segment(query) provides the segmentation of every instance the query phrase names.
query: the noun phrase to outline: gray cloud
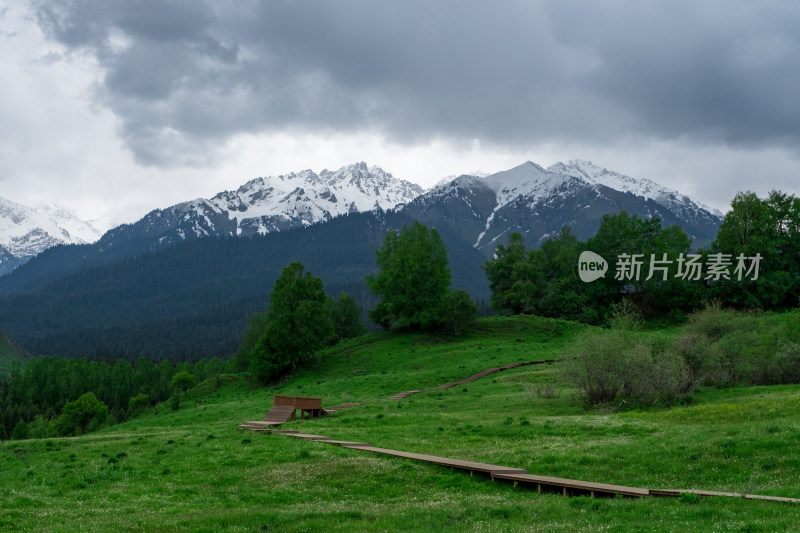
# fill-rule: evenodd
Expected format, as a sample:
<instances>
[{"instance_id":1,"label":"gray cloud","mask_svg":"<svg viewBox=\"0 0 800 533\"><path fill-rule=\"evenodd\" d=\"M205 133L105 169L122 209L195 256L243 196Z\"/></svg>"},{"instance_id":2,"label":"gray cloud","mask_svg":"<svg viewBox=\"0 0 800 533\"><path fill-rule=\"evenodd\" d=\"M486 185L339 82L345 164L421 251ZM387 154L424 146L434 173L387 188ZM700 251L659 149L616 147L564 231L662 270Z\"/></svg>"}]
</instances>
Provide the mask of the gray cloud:
<instances>
[{"instance_id":1,"label":"gray cloud","mask_svg":"<svg viewBox=\"0 0 800 533\"><path fill-rule=\"evenodd\" d=\"M437 137L519 146L546 141L605 143L625 137L756 146L788 146L796 151L800 140L800 71L796 60L800 47L800 9L795 2L559 2L402 1L258 2L43 0L35 2L37 20L47 35L69 49L92 54L103 71L94 96L120 119L122 138L141 164L162 166L206 164L217 146L236 134L283 131L378 131L392 140L411 143Z\"/></svg>"}]
</instances>

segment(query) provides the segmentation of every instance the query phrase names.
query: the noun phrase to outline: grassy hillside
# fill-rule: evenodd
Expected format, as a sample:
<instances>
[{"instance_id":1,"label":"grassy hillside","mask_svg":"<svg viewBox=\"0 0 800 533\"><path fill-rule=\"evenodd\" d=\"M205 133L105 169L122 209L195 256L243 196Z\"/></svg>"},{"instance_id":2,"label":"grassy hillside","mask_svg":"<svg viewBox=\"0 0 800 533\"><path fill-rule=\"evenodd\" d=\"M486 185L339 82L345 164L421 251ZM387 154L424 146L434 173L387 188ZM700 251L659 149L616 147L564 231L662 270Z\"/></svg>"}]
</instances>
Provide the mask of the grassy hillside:
<instances>
[{"instance_id":1,"label":"grassy hillside","mask_svg":"<svg viewBox=\"0 0 800 533\"><path fill-rule=\"evenodd\" d=\"M650 488L687 488L800 497L800 386L700 389L689 406L639 411L586 411L559 377L559 363L519 367L452 389L417 394L399 401L388 401L394 393L456 381L486 368L513 362L554 358L582 326L561 321L518 317L483 320L471 335L456 342L434 336L382 333L357 339L328 350L320 364L270 388L251 388L242 376L225 376L196 386L176 413L165 404L133 421L79 438L5 442L0 451L0 529L63 531L528 531L791 531L800 521L800 506L730 498L632 499L565 498L430 465L271 434L241 432L235 428L242 421L260 419L271 405L272 393L323 397L323 406L360 400L368 403L323 419L289 422L284 427L341 439L365 441L376 446L529 469L531 473ZM669 337L668 331L642 334Z\"/></svg>"},{"instance_id":2,"label":"grassy hillside","mask_svg":"<svg viewBox=\"0 0 800 533\"><path fill-rule=\"evenodd\" d=\"M0 330L0 374L2 374L10 371L12 363L16 361L23 362L28 356L8 337Z\"/></svg>"}]
</instances>

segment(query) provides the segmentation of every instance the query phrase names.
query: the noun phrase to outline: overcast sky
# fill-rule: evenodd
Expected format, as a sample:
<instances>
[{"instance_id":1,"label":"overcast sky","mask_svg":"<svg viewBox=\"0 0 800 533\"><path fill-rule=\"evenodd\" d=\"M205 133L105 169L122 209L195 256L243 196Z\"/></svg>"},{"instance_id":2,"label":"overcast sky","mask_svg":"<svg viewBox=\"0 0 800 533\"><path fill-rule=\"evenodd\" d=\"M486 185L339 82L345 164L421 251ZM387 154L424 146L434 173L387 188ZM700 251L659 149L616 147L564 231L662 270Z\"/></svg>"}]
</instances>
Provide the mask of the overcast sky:
<instances>
[{"instance_id":1,"label":"overcast sky","mask_svg":"<svg viewBox=\"0 0 800 533\"><path fill-rule=\"evenodd\" d=\"M59 203L94 218L108 213L134 220L149 210L235 188L249 179L307 169L333 169L361 160L428 187L447 175L505 170L528 160L544 165L580 158L631 176L649 178L724 211L737 190L751 190L763 195L773 188L800 195L800 2L743 0L516 1L480 2L467 0L333 1L0 0L0 196L26 204Z\"/></svg>"}]
</instances>

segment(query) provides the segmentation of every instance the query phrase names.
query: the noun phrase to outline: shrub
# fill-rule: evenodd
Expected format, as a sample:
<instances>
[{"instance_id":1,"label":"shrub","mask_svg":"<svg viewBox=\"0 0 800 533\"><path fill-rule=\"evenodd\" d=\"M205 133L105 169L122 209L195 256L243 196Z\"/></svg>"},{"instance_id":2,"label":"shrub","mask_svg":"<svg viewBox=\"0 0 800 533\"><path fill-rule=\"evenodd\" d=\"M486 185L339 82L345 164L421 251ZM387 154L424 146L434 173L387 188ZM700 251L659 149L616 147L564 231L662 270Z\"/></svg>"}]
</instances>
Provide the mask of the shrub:
<instances>
[{"instance_id":1,"label":"shrub","mask_svg":"<svg viewBox=\"0 0 800 533\"><path fill-rule=\"evenodd\" d=\"M148 408L149 404L149 394L139 394L134 396L129 399L129 417L134 418L138 416L142 413Z\"/></svg>"},{"instance_id":2,"label":"shrub","mask_svg":"<svg viewBox=\"0 0 800 533\"><path fill-rule=\"evenodd\" d=\"M525 395L526 399L531 400L535 398L546 399L554 399L558 397L558 392L555 383L550 382L538 383L524 383L525 391Z\"/></svg>"},{"instance_id":3,"label":"shrub","mask_svg":"<svg viewBox=\"0 0 800 533\"><path fill-rule=\"evenodd\" d=\"M584 334L566 351L565 378L577 388L580 397L589 404L601 404L623 399L634 405L652 405L670 403L693 391L695 384L688 366L680 355L669 350L655 355L652 346L635 339L627 329L594 330Z\"/></svg>"},{"instance_id":4,"label":"shrub","mask_svg":"<svg viewBox=\"0 0 800 533\"><path fill-rule=\"evenodd\" d=\"M737 312L712 306L691 316L686 332L678 336L672 344L672 349L685 360L696 379L704 384L722 387L737 385L764 385L786 383L800 383L800 346L794 339L797 334L796 314L782 316Z\"/></svg>"},{"instance_id":5,"label":"shrub","mask_svg":"<svg viewBox=\"0 0 800 533\"><path fill-rule=\"evenodd\" d=\"M781 383L800 383L800 344L792 342L781 342L778 346L776 357L776 365L779 369Z\"/></svg>"},{"instance_id":6,"label":"shrub","mask_svg":"<svg viewBox=\"0 0 800 533\"><path fill-rule=\"evenodd\" d=\"M440 310L439 319L440 324L444 327L447 332L457 337L461 336L466 330L475 320L477 316L477 306L466 291L458 289L452 289L444 299Z\"/></svg>"},{"instance_id":7,"label":"shrub","mask_svg":"<svg viewBox=\"0 0 800 533\"><path fill-rule=\"evenodd\" d=\"M589 404L609 403L615 399L623 387L624 362L623 352L626 347L626 335L620 330L587 332L577 339L566 351L565 358L569 360L564 366L566 379L577 387L580 397Z\"/></svg>"},{"instance_id":8,"label":"shrub","mask_svg":"<svg viewBox=\"0 0 800 533\"><path fill-rule=\"evenodd\" d=\"M690 322L689 331L704 336L713 341L717 341L724 336L735 331L743 326L742 321L746 322L741 314L735 311L722 309L718 303L714 303L702 310L694 313L690 317Z\"/></svg>"}]
</instances>

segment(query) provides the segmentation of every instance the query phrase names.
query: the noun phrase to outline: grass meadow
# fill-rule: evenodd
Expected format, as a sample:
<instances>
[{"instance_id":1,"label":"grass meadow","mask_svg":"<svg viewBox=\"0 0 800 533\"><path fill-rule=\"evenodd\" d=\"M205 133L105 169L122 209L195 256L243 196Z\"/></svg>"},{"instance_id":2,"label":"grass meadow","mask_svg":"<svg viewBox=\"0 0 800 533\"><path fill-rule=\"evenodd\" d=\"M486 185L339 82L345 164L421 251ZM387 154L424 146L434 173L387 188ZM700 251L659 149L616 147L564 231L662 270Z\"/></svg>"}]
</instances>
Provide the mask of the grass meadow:
<instances>
[{"instance_id":1,"label":"grass meadow","mask_svg":"<svg viewBox=\"0 0 800 533\"><path fill-rule=\"evenodd\" d=\"M23 531L654 531L791 531L800 529L800 505L729 498L595 499L548 494L436 466L272 434L238 431L239 422L262 419L275 394L323 397L323 406L360 401L366 404L320 419L289 422L283 428L402 450L528 469L530 473L657 489L696 489L800 498L800 386L699 388L685 405L641 410L610 407L588 410L561 378L559 363L519 367L446 390L416 394L399 401L388 401L395 393L457 381L485 369L513 362L556 358L583 326L568 322L531 317L482 319L468 335L458 340L422 334L379 333L352 340L327 350L317 365L268 388L254 386L242 374L209 380L192 389L175 412L165 403L131 421L81 437L4 442L0 450L0 530ZM641 334L669 339L676 331L662 329Z\"/></svg>"}]
</instances>

